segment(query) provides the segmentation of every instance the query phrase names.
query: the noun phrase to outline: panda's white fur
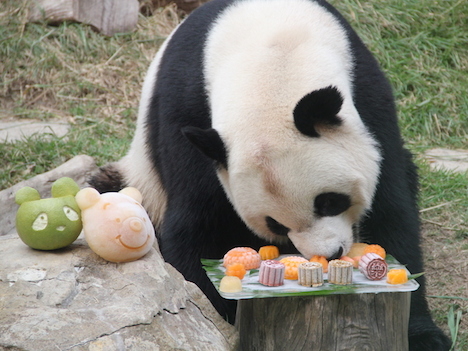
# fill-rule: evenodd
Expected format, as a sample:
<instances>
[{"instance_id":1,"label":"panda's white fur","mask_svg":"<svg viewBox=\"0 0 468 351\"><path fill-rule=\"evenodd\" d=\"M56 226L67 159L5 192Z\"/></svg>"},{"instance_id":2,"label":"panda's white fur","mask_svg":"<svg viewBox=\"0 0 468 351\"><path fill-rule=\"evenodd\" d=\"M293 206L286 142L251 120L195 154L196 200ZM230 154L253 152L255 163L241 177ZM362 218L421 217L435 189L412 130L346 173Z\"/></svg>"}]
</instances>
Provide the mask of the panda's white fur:
<instances>
[{"instance_id":1,"label":"panda's white fur","mask_svg":"<svg viewBox=\"0 0 468 351\"><path fill-rule=\"evenodd\" d=\"M257 0L240 2L231 7L220 16L210 31L205 49L205 81L212 114L212 125L222 137L229 153L228 171L220 169L219 177L230 200L245 223L257 234L271 241L281 241L282 238L272 233L266 226L265 217L269 216L290 229L288 236L302 254L309 257L315 254L330 256L341 246L345 252L353 242L352 227L370 206L379 171L379 153L375 142L367 132L352 102L351 68L352 60L346 36L336 19L319 5L306 0ZM144 203L156 227L160 226L167 203L167 197L159 179L158 171L151 166L146 135L147 111L156 81L159 64L169 40L170 36L158 52L149 69L143 86L136 132L130 151L121 163L126 182L153 196L145 198ZM344 122L337 130L321 130L321 138L312 138L301 134L294 125L292 111L300 99L309 92L332 85L337 87L344 99L339 116ZM313 199L322 192L337 192L351 195L353 207L338 216L318 218L313 212Z\"/></svg>"},{"instance_id":2,"label":"panda's white fur","mask_svg":"<svg viewBox=\"0 0 468 351\"><path fill-rule=\"evenodd\" d=\"M143 194L152 194L152 196L144 196L142 203L147 211L150 218L155 226L157 233L166 208L167 196L161 183L159 173L153 166L149 159L150 155L146 124L149 117L148 114L151 98L156 81L159 65L171 36L169 36L159 49L147 72L143 86L139 106L137 124L135 134L129 151L126 156L122 158L116 166L124 178L125 184L131 184Z\"/></svg>"},{"instance_id":3,"label":"panda's white fur","mask_svg":"<svg viewBox=\"0 0 468 351\"><path fill-rule=\"evenodd\" d=\"M352 243L352 225L358 221L364 210L370 207L379 172L379 153L375 142L367 132L352 102L351 79L352 60L346 36L336 19L319 5L306 0L258 0L240 2L231 7L220 16L210 32L205 50L205 77L212 115L212 126L221 135L229 154L227 170L219 170L219 177L234 207L249 227L259 235L272 240L279 240L266 226L265 217L270 216L283 225L291 229L288 236L304 256L310 257L314 254L330 256L341 246L346 251ZM343 125L334 130L322 130L319 139L303 135L294 127L293 110L299 100L308 93L331 85L337 87L345 100L338 116L343 120ZM313 198L324 192L335 192L351 195L353 207L338 216L318 218L313 211Z\"/></svg>"}]
</instances>

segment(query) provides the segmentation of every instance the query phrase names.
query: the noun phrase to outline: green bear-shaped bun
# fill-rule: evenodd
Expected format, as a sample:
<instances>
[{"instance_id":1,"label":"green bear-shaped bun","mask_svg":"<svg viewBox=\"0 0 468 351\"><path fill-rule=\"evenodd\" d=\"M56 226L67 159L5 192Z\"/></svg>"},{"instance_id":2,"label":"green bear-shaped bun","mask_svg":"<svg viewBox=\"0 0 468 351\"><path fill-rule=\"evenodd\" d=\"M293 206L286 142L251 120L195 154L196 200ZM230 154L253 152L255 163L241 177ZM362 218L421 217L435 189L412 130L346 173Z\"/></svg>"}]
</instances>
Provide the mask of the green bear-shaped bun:
<instances>
[{"instance_id":1,"label":"green bear-shaped bun","mask_svg":"<svg viewBox=\"0 0 468 351\"><path fill-rule=\"evenodd\" d=\"M35 189L30 187L24 187L17 191L15 195L15 202L19 205L23 204L24 202L31 201L40 200L40 196L39 192Z\"/></svg>"},{"instance_id":2,"label":"green bear-shaped bun","mask_svg":"<svg viewBox=\"0 0 468 351\"><path fill-rule=\"evenodd\" d=\"M61 197L69 195L75 196L79 191L80 189L79 187L74 180L68 177L62 177L55 181L52 186L51 190L51 194L53 198Z\"/></svg>"},{"instance_id":3,"label":"green bear-shaped bun","mask_svg":"<svg viewBox=\"0 0 468 351\"><path fill-rule=\"evenodd\" d=\"M20 205L16 217L16 229L22 241L32 248L42 250L53 250L65 247L75 241L82 229L81 212L75 200L75 196L79 189L78 185L70 178L63 177L53 183L52 188L53 198L41 199L37 190L29 187L22 188L15 194L15 201Z\"/></svg>"}]
</instances>

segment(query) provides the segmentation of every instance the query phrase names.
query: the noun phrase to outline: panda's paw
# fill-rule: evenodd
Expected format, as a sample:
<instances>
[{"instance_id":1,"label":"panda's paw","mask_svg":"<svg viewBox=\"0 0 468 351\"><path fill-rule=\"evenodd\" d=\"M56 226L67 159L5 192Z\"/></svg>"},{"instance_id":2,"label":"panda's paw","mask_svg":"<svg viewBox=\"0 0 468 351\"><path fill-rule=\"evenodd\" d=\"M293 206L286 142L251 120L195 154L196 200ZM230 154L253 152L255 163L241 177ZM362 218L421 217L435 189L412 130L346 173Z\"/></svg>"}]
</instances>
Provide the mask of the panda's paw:
<instances>
[{"instance_id":1,"label":"panda's paw","mask_svg":"<svg viewBox=\"0 0 468 351\"><path fill-rule=\"evenodd\" d=\"M435 325L430 328L425 328L415 333L410 332L409 339L409 351L449 351L451 346L451 342L449 338L438 328Z\"/></svg>"},{"instance_id":2,"label":"panda's paw","mask_svg":"<svg viewBox=\"0 0 468 351\"><path fill-rule=\"evenodd\" d=\"M115 163L110 163L102 167L96 172L88 179L88 183L93 187L100 193L111 192L117 192L121 190L127 186L124 180L124 177L119 167L118 162L113 162Z\"/></svg>"}]
</instances>

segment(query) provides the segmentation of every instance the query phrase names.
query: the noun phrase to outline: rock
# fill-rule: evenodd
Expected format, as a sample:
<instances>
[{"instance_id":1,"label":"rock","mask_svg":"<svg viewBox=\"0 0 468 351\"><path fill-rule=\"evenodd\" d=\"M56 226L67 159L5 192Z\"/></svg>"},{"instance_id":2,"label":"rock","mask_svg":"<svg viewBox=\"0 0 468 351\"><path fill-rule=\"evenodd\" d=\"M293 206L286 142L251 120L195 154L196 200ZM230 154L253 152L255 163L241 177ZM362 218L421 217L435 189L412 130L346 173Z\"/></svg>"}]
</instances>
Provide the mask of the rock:
<instances>
[{"instance_id":1,"label":"rock","mask_svg":"<svg viewBox=\"0 0 468 351\"><path fill-rule=\"evenodd\" d=\"M139 0L61 0L35 0L30 12L29 21L36 22L44 20L50 23L60 23L66 21L71 21L89 24L99 32L107 36L111 36L117 33L131 32L135 29L137 24L139 11Z\"/></svg>"},{"instance_id":2,"label":"rock","mask_svg":"<svg viewBox=\"0 0 468 351\"><path fill-rule=\"evenodd\" d=\"M11 142L23 139L40 133L42 138L46 138L52 134L61 137L65 136L69 130L69 125L70 124L58 121L49 121L45 122L35 121L17 121L13 120L9 121L0 121L0 142Z\"/></svg>"},{"instance_id":3,"label":"rock","mask_svg":"<svg viewBox=\"0 0 468 351\"><path fill-rule=\"evenodd\" d=\"M105 261L91 251L82 236L69 247L54 251L40 251L31 249L22 243L16 234L10 234L0 238L0 350L113 350L197 350L212 351L234 350L238 339L235 328L222 319L199 289L193 284L185 281L179 272L164 262L155 248L140 260L118 264Z\"/></svg>"},{"instance_id":4,"label":"rock","mask_svg":"<svg viewBox=\"0 0 468 351\"><path fill-rule=\"evenodd\" d=\"M23 187L28 186L34 188L39 191L41 198L47 198L51 197L50 190L53 182L59 178L64 177L69 177L75 180L80 187L86 186L86 182L91 173L97 170L93 157L85 155L76 156L60 166L48 172L36 176L28 180L26 180L0 192L0 236L7 234L13 231L15 227L15 221L16 213L19 207L15 202L15 197L16 191Z\"/></svg>"},{"instance_id":5,"label":"rock","mask_svg":"<svg viewBox=\"0 0 468 351\"><path fill-rule=\"evenodd\" d=\"M436 170L446 170L454 172L458 172L462 173L468 171L468 150L456 150L444 149L437 148L425 151L425 156L429 163L431 169Z\"/></svg>"},{"instance_id":6,"label":"rock","mask_svg":"<svg viewBox=\"0 0 468 351\"><path fill-rule=\"evenodd\" d=\"M156 244L141 260L121 264L107 262L92 252L82 235L71 245L63 249L52 251L33 250L22 242L14 230L16 212L18 207L14 201L15 191L27 185L39 190L41 197L50 197L50 187L56 179L66 176L73 178L81 188L87 185L86 180L97 168L92 157L81 155L74 158L54 170L37 176L0 192L0 308L0 350L80 350L163 350L195 350L212 351L234 350L239 339L234 327L223 320L197 286L184 280L182 275L163 261Z\"/></svg>"}]
</instances>

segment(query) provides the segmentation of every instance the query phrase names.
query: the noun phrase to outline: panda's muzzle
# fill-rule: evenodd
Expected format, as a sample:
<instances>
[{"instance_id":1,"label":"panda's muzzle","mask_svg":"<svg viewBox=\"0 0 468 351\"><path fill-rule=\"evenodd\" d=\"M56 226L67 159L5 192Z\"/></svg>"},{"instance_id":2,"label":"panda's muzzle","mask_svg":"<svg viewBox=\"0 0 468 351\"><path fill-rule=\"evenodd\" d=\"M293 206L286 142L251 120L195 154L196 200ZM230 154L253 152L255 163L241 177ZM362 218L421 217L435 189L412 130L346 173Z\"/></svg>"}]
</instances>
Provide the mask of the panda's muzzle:
<instances>
[{"instance_id":1,"label":"panda's muzzle","mask_svg":"<svg viewBox=\"0 0 468 351\"><path fill-rule=\"evenodd\" d=\"M349 223L343 221L336 216L327 216L323 217L322 221L331 222L321 228L313 228L317 230L315 231L310 228L303 232L295 232L280 223L271 217L265 216L265 222L270 232L281 237L288 237L296 248L307 258L317 255L324 255L328 261L341 258L346 249L348 240L352 242L352 235L349 235L349 238L340 238L339 235L347 231Z\"/></svg>"},{"instance_id":2,"label":"panda's muzzle","mask_svg":"<svg viewBox=\"0 0 468 351\"><path fill-rule=\"evenodd\" d=\"M277 235L283 236L287 236L290 230L290 229L278 222L274 219L268 216L265 218L268 229L273 233Z\"/></svg>"},{"instance_id":3,"label":"panda's muzzle","mask_svg":"<svg viewBox=\"0 0 468 351\"><path fill-rule=\"evenodd\" d=\"M332 260L341 258L343 255L343 247L340 247L337 252L336 251L335 253L326 259L329 261L331 261Z\"/></svg>"}]
</instances>

